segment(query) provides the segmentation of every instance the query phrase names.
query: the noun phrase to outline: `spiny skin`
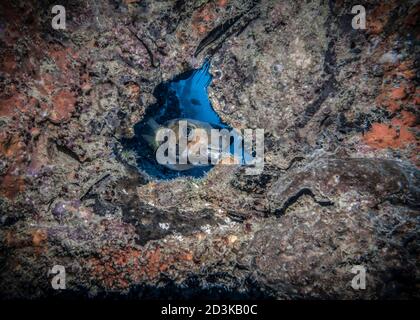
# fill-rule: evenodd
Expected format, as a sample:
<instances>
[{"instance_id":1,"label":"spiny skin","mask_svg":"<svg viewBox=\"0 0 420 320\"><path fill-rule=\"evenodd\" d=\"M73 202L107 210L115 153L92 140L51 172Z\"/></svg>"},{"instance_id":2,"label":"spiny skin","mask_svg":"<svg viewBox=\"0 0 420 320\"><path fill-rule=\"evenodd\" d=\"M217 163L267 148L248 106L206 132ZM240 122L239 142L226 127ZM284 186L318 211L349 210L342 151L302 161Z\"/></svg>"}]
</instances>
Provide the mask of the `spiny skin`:
<instances>
[{"instance_id":1,"label":"spiny skin","mask_svg":"<svg viewBox=\"0 0 420 320\"><path fill-rule=\"evenodd\" d=\"M175 140L177 148L175 156L169 156L173 162L170 164L163 164L164 166L176 171L183 171L191 169L195 167L206 166L210 168L213 165L221 163L224 164L245 164L245 154L240 147L242 147L242 142L241 138L235 130L222 130L227 128L225 128L197 120L187 119L175 119L167 121L163 126L157 127L154 137L146 136L143 138L147 139L151 147L156 151L160 148L168 147L157 140L158 134L162 130L170 129L175 136ZM207 153L207 156L203 163L191 163L190 159L197 156L199 151L201 155ZM212 130L216 130L217 136L216 141L212 141ZM181 163L179 159L180 155L184 156L188 163ZM151 123L155 128L157 124Z\"/></svg>"}]
</instances>

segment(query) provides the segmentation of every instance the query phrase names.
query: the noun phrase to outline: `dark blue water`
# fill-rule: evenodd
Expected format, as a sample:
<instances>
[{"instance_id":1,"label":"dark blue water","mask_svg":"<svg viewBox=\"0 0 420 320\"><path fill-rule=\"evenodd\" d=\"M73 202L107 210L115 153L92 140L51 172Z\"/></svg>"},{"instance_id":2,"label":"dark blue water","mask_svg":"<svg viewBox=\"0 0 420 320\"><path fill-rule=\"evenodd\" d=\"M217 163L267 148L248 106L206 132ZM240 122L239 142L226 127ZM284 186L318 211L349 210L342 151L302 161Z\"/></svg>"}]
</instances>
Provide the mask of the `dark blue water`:
<instances>
[{"instance_id":1,"label":"dark blue water","mask_svg":"<svg viewBox=\"0 0 420 320\"><path fill-rule=\"evenodd\" d=\"M153 178L162 179L171 179L182 176L203 177L213 166L195 167L189 170L183 171L175 171L168 168L157 163L155 157L155 153L149 142L144 137L148 135L152 136L155 129L150 125L151 121L160 125L162 125L169 120L183 118L191 119L209 123L216 128L224 128L229 129L229 126L222 122L219 116L214 110L209 100L207 90L212 80L212 76L209 72L210 65L210 61L205 61L201 68L189 71L178 76L170 81L162 83L155 89L154 94L157 100L156 104L148 108L145 116L142 121L135 125L135 137L131 139L124 139L122 142L125 149L134 150L137 156L137 166L139 170L143 171Z\"/></svg>"}]
</instances>

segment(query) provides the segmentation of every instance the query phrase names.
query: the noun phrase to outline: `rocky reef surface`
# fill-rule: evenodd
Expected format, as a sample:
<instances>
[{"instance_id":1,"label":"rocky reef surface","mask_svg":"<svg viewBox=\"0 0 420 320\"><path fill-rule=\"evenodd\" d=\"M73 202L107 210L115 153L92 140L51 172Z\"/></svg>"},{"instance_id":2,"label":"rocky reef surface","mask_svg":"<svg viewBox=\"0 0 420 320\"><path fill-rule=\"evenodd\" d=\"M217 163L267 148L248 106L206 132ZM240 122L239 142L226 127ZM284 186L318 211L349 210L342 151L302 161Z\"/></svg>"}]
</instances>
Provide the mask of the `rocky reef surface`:
<instances>
[{"instance_id":1,"label":"rocky reef surface","mask_svg":"<svg viewBox=\"0 0 420 320\"><path fill-rule=\"evenodd\" d=\"M419 2L414 0L331 1L241 0L108 0L104 1L76 0L66 3L66 30L54 30L51 26L53 0L0 2L0 295L1 299L55 297L182 298L264 298L268 299L323 298L359 299L420 298L419 248L420 200L419 115ZM224 122L235 128L263 128L265 132L265 164L263 173L248 177L241 168L219 165L202 179L184 178L162 181L151 178L136 168L135 153L123 148L120 140L134 136L134 125L142 120L148 108L159 108L156 87L178 75L200 65L208 55L212 57L209 99ZM66 266L66 290L53 290L49 272L55 264ZM358 3L366 6L366 30L353 30L351 8ZM366 290L354 290L351 286L353 265L366 267Z\"/></svg>"}]
</instances>

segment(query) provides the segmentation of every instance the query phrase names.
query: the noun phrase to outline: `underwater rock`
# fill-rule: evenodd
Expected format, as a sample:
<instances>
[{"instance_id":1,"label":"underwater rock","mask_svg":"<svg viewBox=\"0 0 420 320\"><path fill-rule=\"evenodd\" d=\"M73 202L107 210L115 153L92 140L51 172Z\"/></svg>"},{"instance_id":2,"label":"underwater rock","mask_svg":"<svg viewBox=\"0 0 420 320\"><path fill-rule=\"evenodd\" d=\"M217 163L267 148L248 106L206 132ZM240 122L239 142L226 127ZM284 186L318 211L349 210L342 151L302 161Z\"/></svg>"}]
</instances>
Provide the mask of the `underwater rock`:
<instances>
[{"instance_id":1,"label":"underwater rock","mask_svg":"<svg viewBox=\"0 0 420 320\"><path fill-rule=\"evenodd\" d=\"M414 209L419 207L420 201L420 171L413 166L396 161L379 159L358 159L322 159L316 160L302 168L292 170L275 182L268 194L274 211L279 214L284 213L288 207L298 200L301 195L310 194L318 203L325 205L335 205L338 209L357 210L364 206L374 207L386 201L400 205L405 205Z\"/></svg>"}]
</instances>

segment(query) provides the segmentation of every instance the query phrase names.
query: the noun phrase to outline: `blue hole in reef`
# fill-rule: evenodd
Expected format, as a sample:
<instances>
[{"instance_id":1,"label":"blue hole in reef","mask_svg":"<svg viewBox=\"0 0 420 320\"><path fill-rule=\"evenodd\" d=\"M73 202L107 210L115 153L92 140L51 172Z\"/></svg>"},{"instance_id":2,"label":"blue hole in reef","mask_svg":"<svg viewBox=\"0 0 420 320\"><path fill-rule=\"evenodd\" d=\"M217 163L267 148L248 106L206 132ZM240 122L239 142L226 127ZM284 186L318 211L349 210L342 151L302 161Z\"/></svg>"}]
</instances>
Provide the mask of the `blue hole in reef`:
<instances>
[{"instance_id":1,"label":"blue hole in reef","mask_svg":"<svg viewBox=\"0 0 420 320\"><path fill-rule=\"evenodd\" d=\"M171 179L179 177L189 177L202 178L212 167L211 165L201 166L197 166L184 171L173 170L165 166L159 164L156 160L155 151L146 137L153 137L156 130L150 126L150 119L159 125L164 125L167 121L175 119L189 119L196 120L210 124L212 128L223 129L231 129L228 125L224 124L219 116L213 108L209 100L207 89L213 79L209 71L210 63L207 59L203 64L201 68L188 71L179 75L167 82L162 83L155 88L154 95L157 100L156 104L149 106L143 119L134 126L135 133L134 137L130 139L123 139L122 143L124 150L134 150L137 158L137 168L147 174L152 178L162 180Z\"/></svg>"}]
</instances>

